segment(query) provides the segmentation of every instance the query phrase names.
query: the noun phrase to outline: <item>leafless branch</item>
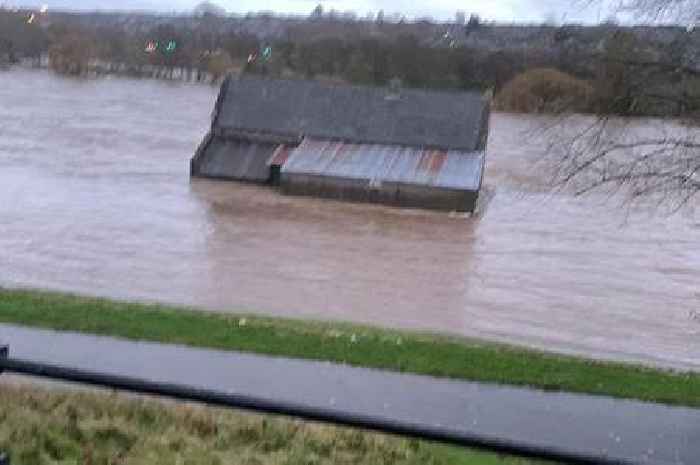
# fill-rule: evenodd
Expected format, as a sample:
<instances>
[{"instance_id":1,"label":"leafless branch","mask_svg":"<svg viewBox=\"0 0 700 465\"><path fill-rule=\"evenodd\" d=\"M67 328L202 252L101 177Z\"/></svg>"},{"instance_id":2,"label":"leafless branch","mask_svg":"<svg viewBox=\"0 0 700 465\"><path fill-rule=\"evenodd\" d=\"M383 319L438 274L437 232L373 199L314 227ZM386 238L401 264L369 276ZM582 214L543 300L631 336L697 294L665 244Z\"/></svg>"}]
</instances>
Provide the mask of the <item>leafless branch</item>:
<instances>
[{"instance_id":1,"label":"leafless branch","mask_svg":"<svg viewBox=\"0 0 700 465\"><path fill-rule=\"evenodd\" d=\"M556 159L554 174L556 188L569 189L576 195L582 195L601 190L616 195L622 192L631 200L654 199L681 207L700 195L700 132L693 128L685 128L672 122L662 122L655 128L647 127L650 123L644 120L626 120L618 118L600 117L584 122L572 120L568 122L569 131L563 132L561 125L550 139Z\"/></svg>"},{"instance_id":2,"label":"leafless branch","mask_svg":"<svg viewBox=\"0 0 700 465\"><path fill-rule=\"evenodd\" d=\"M693 23L700 18L700 4L695 0L619 0L618 4L618 10L624 12L630 12L641 18L659 21L664 21L673 20L677 22L686 22Z\"/></svg>"}]
</instances>

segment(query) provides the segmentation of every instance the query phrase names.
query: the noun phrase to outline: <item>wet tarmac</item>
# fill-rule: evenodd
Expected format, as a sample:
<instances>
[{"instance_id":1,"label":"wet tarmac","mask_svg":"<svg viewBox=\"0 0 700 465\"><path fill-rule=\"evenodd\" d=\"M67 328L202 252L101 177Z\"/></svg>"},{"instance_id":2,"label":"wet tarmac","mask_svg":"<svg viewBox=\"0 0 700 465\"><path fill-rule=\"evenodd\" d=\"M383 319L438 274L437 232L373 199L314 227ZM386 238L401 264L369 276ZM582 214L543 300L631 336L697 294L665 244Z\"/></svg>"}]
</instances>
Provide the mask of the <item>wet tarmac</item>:
<instances>
[{"instance_id":1,"label":"wet tarmac","mask_svg":"<svg viewBox=\"0 0 700 465\"><path fill-rule=\"evenodd\" d=\"M195 85L119 79L77 81L58 78L44 72L19 70L0 73L0 285L44 288L125 299L167 302L216 310L352 321L384 326L445 332L509 342L561 352L700 370L700 219L692 209L671 217L624 210L600 197L575 198L564 193L550 194L544 187L548 180L540 166L543 145L529 135L541 121L531 117L494 114L485 179L488 200L479 218L279 196L274 190L250 185L189 179L188 162L208 126L217 89Z\"/></svg>"},{"instance_id":2,"label":"wet tarmac","mask_svg":"<svg viewBox=\"0 0 700 465\"><path fill-rule=\"evenodd\" d=\"M589 456L593 454L636 463L692 465L700 455L700 410L665 406L640 402L524 389L385 372L332 364L147 343L138 343L109 338L22 328L0 324L0 342L10 344L12 357L158 381L182 384L378 417L413 424L437 426L494 439Z\"/></svg>"}]
</instances>

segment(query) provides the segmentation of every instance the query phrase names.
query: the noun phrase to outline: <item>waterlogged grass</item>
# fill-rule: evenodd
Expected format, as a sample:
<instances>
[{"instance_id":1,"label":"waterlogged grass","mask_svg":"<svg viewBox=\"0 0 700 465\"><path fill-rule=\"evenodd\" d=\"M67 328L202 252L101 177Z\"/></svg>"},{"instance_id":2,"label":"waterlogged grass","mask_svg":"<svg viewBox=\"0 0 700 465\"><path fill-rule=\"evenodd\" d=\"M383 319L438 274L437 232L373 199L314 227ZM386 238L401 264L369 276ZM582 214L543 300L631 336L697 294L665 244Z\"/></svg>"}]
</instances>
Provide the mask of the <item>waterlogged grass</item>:
<instances>
[{"instance_id":1,"label":"waterlogged grass","mask_svg":"<svg viewBox=\"0 0 700 465\"><path fill-rule=\"evenodd\" d=\"M253 415L201 406L95 392L58 392L14 385L0 385L0 450L9 452L13 464L28 465L70 464L189 465L333 465L355 464L414 465L524 465L532 462L354 430Z\"/></svg>"},{"instance_id":2,"label":"waterlogged grass","mask_svg":"<svg viewBox=\"0 0 700 465\"><path fill-rule=\"evenodd\" d=\"M700 406L700 373L678 373L625 364L607 363L528 350L514 347L428 334L394 331L353 325L266 318L244 315L218 314L157 305L149 305L26 290L0 290L0 322L121 337L131 339L183 344L192 346L244 351L271 355L331 361L390 370L470 380L612 396L696 407Z\"/></svg>"}]
</instances>

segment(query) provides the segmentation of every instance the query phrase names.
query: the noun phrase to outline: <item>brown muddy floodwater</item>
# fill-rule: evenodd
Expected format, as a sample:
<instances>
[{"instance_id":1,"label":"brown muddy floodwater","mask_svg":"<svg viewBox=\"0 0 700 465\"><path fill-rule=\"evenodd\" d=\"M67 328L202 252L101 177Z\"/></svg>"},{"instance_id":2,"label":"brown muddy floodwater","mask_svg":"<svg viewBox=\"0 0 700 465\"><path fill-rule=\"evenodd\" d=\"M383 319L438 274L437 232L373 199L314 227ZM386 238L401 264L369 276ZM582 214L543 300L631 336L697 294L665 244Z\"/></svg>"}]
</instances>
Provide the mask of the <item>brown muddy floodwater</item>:
<instances>
[{"instance_id":1,"label":"brown muddy floodwater","mask_svg":"<svg viewBox=\"0 0 700 465\"><path fill-rule=\"evenodd\" d=\"M230 183L188 179L188 161L208 127L216 90L205 86L121 79L90 81L65 80L40 71L0 72L0 285L36 287L126 299L168 302L218 310L343 320L387 326L439 331L523 344L563 352L652 363L672 367L700 369L700 221L693 210L670 217L626 212L600 198L549 194L541 188L544 178L535 164L541 157L541 144L526 144L524 133L537 121L527 117L497 114L493 116L486 183L491 197L481 217L472 219L446 214L283 197L268 188Z\"/></svg>"}]
</instances>

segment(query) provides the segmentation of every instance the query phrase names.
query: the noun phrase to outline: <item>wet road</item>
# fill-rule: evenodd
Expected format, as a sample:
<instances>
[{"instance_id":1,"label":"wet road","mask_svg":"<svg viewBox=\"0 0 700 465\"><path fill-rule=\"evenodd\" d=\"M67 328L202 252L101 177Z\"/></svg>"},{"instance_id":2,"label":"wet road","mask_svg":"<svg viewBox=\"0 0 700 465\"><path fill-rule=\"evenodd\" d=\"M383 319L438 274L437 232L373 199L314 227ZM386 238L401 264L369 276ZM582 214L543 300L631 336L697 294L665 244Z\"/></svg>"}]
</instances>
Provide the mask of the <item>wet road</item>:
<instances>
[{"instance_id":1,"label":"wet road","mask_svg":"<svg viewBox=\"0 0 700 465\"><path fill-rule=\"evenodd\" d=\"M584 455L604 455L610 458L638 463L692 465L700 456L700 410L672 407L639 402L561 393L549 393L525 389L456 381L343 366L324 362L312 362L148 343L137 343L108 338L30 329L0 325L0 341L10 344L12 357L158 381L176 383L372 416L408 423L442 427L479 436Z\"/></svg>"},{"instance_id":2,"label":"wet road","mask_svg":"<svg viewBox=\"0 0 700 465\"><path fill-rule=\"evenodd\" d=\"M693 210L670 218L625 212L595 197L580 199L561 194L548 194L542 187L546 179L538 165L542 148L523 134L538 121L524 116L493 115L486 184L490 199L482 217L471 219L443 214L283 197L263 187L188 179L188 161L208 126L216 90L203 86L120 79L72 82L41 72L15 71L0 74L0 285L38 287L127 299L162 301L225 311L250 311L287 316L345 320L387 326L441 331L512 342L557 351L700 370L700 220Z\"/></svg>"}]
</instances>

